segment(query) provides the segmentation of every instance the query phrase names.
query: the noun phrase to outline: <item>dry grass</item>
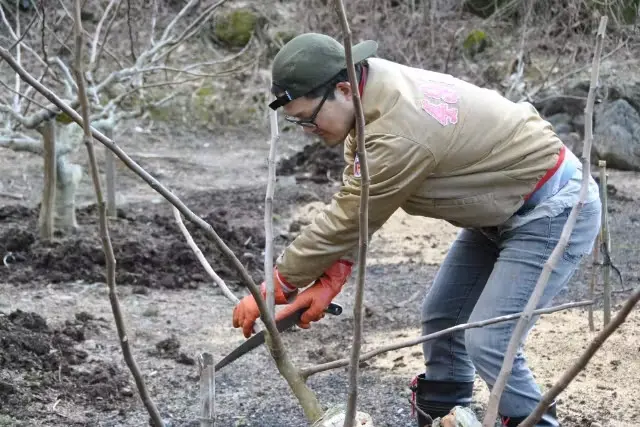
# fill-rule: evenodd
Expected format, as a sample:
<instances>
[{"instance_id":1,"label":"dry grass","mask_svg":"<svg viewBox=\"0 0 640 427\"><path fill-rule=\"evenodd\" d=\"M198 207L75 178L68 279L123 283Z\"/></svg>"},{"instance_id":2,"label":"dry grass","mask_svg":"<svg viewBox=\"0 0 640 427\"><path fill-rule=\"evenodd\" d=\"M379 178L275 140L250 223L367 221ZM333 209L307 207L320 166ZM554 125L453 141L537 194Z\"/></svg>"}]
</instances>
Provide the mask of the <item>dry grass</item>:
<instances>
[{"instance_id":1,"label":"dry grass","mask_svg":"<svg viewBox=\"0 0 640 427\"><path fill-rule=\"evenodd\" d=\"M535 1L531 15L524 27L527 2L520 0L502 1L498 11L484 20L461 7L459 2L436 2L436 10L425 9L431 2L392 0L355 0L346 5L354 40L373 39L380 43L379 55L398 62L453 74L475 83L503 91L508 88L508 76L514 72L518 54L523 50L526 65L525 77L534 85L547 79L552 68L567 71L591 62L592 48L590 41L597 28L598 18L585 0L569 0ZM323 32L339 38L340 30L334 11L325 0L302 0L298 14L301 30ZM609 37L604 49L605 54L625 43L625 49L619 49L620 56L629 55L640 39L634 26L623 26L610 19ZM487 45L472 43L470 48L465 48L464 42L475 30L486 34ZM607 3L612 7L621 0Z\"/></svg>"},{"instance_id":2,"label":"dry grass","mask_svg":"<svg viewBox=\"0 0 640 427\"><path fill-rule=\"evenodd\" d=\"M373 39L380 43L379 56L403 63L449 73L480 85L491 87L504 93L510 86L510 76L516 71L519 57L524 57L524 78L529 92L591 62L592 48L589 43L598 21L589 5L595 0L535 0L531 15L527 15L525 0L498 1L500 9L488 18L481 18L463 9L460 1L390 0L351 0L346 5L354 41ZM201 118L211 126L249 124L266 127L268 119L265 102L268 97L268 71L271 59L282 42L275 36L282 30L298 33L309 31L323 32L341 39L341 30L332 2L325 0L302 0L298 2L283 2L268 8L261 2L244 1L256 10L262 19L249 51L235 62L211 68L211 72L219 72L251 59L259 60L229 76L208 78L186 83L186 96L176 100L172 111L190 112L177 115L193 115L194 93L204 87L217 93L204 107L207 113ZM108 26L107 49L93 76L98 81L122 66L130 66L150 42L154 2L121 2L113 22L104 24L101 41ZM60 57L67 65L71 59L71 19L62 8L51 5L37 11L38 19L29 27L35 12L21 12L21 30L29 29L22 40L42 58ZM172 54L167 60L177 67L190 63L221 58L232 53L212 41L205 30ZM632 52L640 47L640 37L637 27L621 25L611 18L604 55L616 49L615 57L620 61L633 57ZM156 15L156 40L186 1L159 0ZM88 33L93 35L99 19L109 0L97 0L94 7L84 7L94 15L83 23ZM22 49L22 65L38 78L44 68L34 54ZM44 84L58 91L63 91L63 78L56 69L44 78ZM14 75L0 64L0 80L13 87ZM162 81L172 76L165 72L146 73L147 82ZM484 41L464 46L473 33L487 36ZM16 16L12 8L4 8L7 18L14 29ZM10 45L7 29L0 29L0 41L3 46ZM163 114L155 120L172 120L174 114ZM67 10L72 11L72 0L61 0ZM624 0L616 0L603 3L612 8ZM161 97L166 88L160 87L155 90ZM239 3L231 1L225 7L236 7ZM203 0L200 10L213 1ZM32 103L29 113L40 108ZM1 100L10 102L11 93ZM37 93L34 100L45 102ZM579 75L586 80L588 70ZM224 94L233 93L232 102ZM155 96L153 88L145 95ZM188 16L181 26L190 22Z\"/></svg>"}]
</instances>

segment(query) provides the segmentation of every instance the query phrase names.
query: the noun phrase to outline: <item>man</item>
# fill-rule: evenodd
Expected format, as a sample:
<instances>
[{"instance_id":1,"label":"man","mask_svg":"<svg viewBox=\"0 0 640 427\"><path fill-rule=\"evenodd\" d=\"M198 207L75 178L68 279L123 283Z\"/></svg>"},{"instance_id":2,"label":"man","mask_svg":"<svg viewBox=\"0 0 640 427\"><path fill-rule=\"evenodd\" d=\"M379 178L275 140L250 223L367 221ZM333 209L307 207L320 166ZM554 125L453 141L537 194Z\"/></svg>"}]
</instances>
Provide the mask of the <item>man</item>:
<instances>
[{"instance_id":1,"label":"man","mask_svg":"<svg viewBox=\"0 0 640 427\"><path fill-rule=\"evenodd\" d=\"M544 266L559 239L572 206L578 201L582 174L580 163L529 103L515 104L491 90L480 88L447 75L409 67L375 57L377 43L368 40L352 47L359 83L355 89L348 82L344 49L339 42L325 35L310 33L293 38L275 57L272 68L273 94L278 98L269 105L274 109L283 107L286 119L321 137L329 146L345 141L343 185L330 204L286 249L277 261L274 271L276 304L287 305L278 316L306 307L300 321L303 328L322 318L324 310L350 277L359 239L358 211L360 187L359 161L356 152L354 90L360 91L365 117L365 141L370 178L369 232L374 234L399 207L410 214L442 219L461 228L422 304L422 334L428 334L459 324L523 311ZM491 387L497 378L516 321L451 334L423 344L426 370L415 377L413 385L418 406L433 418L445 416L455 405L467 406L471 400L475 372ZM548 306L556 294L568 283L583 257L590 252L600 226L600 204L597 184L590 178L587 196L565 251L551 275L539 306ZM533 411L542 396L522 353L518 352L499 406L502 423L514 427ZM233 324L249 336L259 313L252 295L246 297L234 309ZM559 426L553 405L537 426ZM418 426L428 425L428 421L419 415Z\"/></svg>"}]
</instances>

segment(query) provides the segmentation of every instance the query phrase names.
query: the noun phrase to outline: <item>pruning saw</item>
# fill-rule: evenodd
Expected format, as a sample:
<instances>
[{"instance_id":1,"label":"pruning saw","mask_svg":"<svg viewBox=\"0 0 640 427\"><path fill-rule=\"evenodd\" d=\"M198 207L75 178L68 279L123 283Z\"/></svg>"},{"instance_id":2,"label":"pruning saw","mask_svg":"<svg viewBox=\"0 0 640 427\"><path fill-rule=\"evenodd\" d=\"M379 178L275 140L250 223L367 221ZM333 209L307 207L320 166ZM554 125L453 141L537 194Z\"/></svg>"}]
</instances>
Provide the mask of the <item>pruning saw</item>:
<instances>
[{"instance_id":1,"label":"pruning saw","mask_svg":"<svg viewBox=\"0 0 640 427\"><path fill-rule=\"evenodd\" d=\"M216 372L225 366L231 363L252 350L261 345L265 342L265 331L262 330L248 339L217 363L214 368ZM281 332L297 324L303 312L309 308L305 307L276 322L276 327L279 332ZM339 304L331 303L325 311L326 313L334 315L340 315L344 309Z\"/></svg>"}]
</instances>

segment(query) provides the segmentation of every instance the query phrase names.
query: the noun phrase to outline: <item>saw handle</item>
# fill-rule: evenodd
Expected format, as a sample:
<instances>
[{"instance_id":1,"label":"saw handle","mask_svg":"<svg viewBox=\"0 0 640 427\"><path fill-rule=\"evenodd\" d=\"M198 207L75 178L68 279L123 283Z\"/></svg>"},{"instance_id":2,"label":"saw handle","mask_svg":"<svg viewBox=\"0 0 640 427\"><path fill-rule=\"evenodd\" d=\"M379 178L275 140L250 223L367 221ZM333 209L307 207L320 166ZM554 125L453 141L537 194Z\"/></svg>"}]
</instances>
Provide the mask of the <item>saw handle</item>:
<instances>
[{"instance_id":1,"label":"saw handle","mask_svg":"<svg viewBox=\"0 0 640 427\"><path fill-rule=\"evenodd\" d=\"M334 303L330 303L327 309L325 309L325 312L329 314L335 315L339 315L342 313L343 309L339 304Z\"/></svg>"}]
</instances>

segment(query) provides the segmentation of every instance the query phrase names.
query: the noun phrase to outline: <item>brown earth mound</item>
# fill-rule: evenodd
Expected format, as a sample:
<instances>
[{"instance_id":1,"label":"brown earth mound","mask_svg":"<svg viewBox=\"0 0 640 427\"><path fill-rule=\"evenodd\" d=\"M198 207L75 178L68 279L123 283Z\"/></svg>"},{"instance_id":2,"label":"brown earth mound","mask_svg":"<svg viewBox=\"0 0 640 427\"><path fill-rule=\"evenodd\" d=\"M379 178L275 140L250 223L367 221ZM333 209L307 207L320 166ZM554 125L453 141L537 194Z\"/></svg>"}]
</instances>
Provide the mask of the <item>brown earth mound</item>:
<instances>
[{"instance_id":1,"label":"brown earth mound","mask_svg":"<svg viewBox=\"0 0 640 427\"><path fill-rule=\"evenodd\" d=\"M276 173L284 176L295 175L298 181L309 180L316 183L326 183L332 180L341 180L342 173L344 168L343 148L343 144L340 144L335 147L329 147L321 142L316 142L305 146L302 151L298 152L292 156L280 161L277 168Z\"/></svg>"},{"instance_id":2,"label":"brown earth mound","mask_svg":"<svg viewBox=\"0 0 640 427\"><path fill-rule=\"evenodd\" d=\"M126 374L117 365L95 360L89 362L87 352L77 348L78 343L84 341L87 329L100 327L100 321L83 312L78 313L73 321L67 321L62 329L51 329L43 318L35 313L18 310L6 315L0 315L0 413L10 415L20 414L34 410L42 402L52 403L59 399L79 403L90 403L100 409L108 409L133 396Z\"/></svg>"},{"instance_id":3,"label":"brown earth mound","mask_svg":"<svg viewBox=\"0 0 640 427\"><path fill-rule=\"evenodd\" d=\"M37 235L37 223L38 209L17 205L0 207L0 256L4 258L6 266L0 266L0 282L15 283L41 282L56 283L80 280L87 282L102 282L106 281L105 258L99 234L98 215L95 205L79 210L77 214L79 229L70 235L56 237L52 243L43 242ZM211 281L181 233L166 203L154 213L152 207L139 211L131 209L118 211L118 218L109 220L109 229L116 260L116 284L150 287L178 288L197 287L198 283ZM198 205L208 206L204 213L197 212L216 232L249 270L256 281L261 280L263 266L264 230L261 222L263 207L255 206L255 201L235 194L237 200L226 202L210 195L204 200L198 200ZM239 286L239 277L217 247L194 225L185 219L185 225L214 270L231 286ZM249 214L260 220L249 225L236 224ZM255 196L264 198L263 193Z\"/></svg>"}]
</instances>

